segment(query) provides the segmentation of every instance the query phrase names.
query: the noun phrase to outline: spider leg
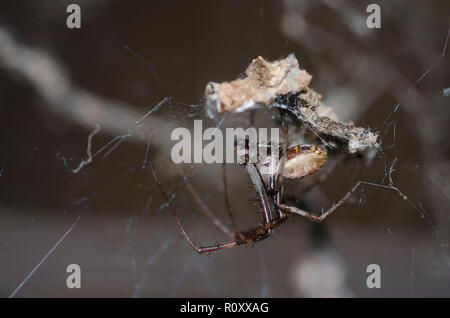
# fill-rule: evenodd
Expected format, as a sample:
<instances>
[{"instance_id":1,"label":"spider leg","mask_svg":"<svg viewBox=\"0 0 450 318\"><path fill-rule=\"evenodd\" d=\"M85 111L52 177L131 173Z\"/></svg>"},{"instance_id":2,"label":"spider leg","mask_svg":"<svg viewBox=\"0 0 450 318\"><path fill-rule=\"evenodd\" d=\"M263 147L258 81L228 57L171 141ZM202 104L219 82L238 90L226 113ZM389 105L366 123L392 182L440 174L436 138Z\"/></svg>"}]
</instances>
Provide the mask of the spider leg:
<instances>
[{"instance_id":1,"label":"spider leg","mask_svg":"<svg viewBox=\"0 0 450 318\"><path fill-rule=\"evenodd\" d=\"M249 231L242 233L243 239L239 239L229 242L217 245L207 246L198 246L189 236L182 225L180 220L177 215L176 211L163 187L161 182L151 162L150 161L149 167L155 180L161 194L166 202L179 229L182 233L188 243L196 252L200 254L217 251L223 249L232 247L252 242L256 242L264 239L270 236L274 227L284 222L285 218L279 218L273 221L266 222L261 226L255 228ZM200 198L191 184L187 182L187 188L195 191L190 193L197 194L199 199ZM206 206L201 199L198 203L202 202L204 208Z\"/></svg>"},{"instance_id":2,"label":"spider leg","mask_svg":"<svg viewBox=\"0 0 450 318\"><path fill-rule=\"evenodd\" d=\"M349 199L354 191L362 184L366 184L364 183L366 182L358 181L352 189L348 192L336 203L329 209L320 215L317 215L307 211L302 210L296 207L284 204L277 204L279 208L283 210L284 211L301 215L310 219L311 220L318 222L322 222L325 218L335 211L335 210Z\"/></svg>"},{"instance_id":3,"label":"spider leg","mask_svg":"<svg viewBox=\"0 0 450 318\"><path fill-rule=\"evenodd\" d=\"M287 111L279 109L281 120L282 118L282 129L283 135L282 133L283 138L282 147L282 158L280 158L279 176L277 182L278 191L274 196L274 204L279 218L286 218L287 216L278 206L282 199L283 191L283 182L284 166L287 159L287 148L290 143L289 138L289 126L286 121Z\"/></svg>"},{"instance_id":4,"label":"spider leg","mask_svg":"<svg viewBox=\"0 0 450 318\"><path fill-rule=\"evenodd\" d=\"M182 225L180 220L177 215L175 209L172 204L167 194L163 188L162 184L150 160L149 165L150 169L155 180L159 190L164 199L168 205L174 219L177 225L188 243L188 244L198 252L199 251L199 247L194 243L187 233Z\"/></svg>"},{"instance_id":5,"label":"spider leg","mask_svg":"<svg viewBox=\"0 0 450 318\"><path fill-rule=\"evenodd\" d=\"M272 229L280 224L284 222L285 218L281 218L267 223L253 229L249 231L241 233L244 239L239 239L235 241L225 243L216 245L196 247L196 251L200 254L212 252L245 244L252 242L257 242L265 239L272 234Z\"/></svg>"},{"instance_id":6,"label":"spider leg","mask_svg":"<svg viewBox=\"0 0 450 318\"><path fill-rule=\"evenodd\" d=\"M274 205L276 209L278 217L278 218L283 219L283 218L287 218L287 216L279 207L280 202L281 202L283 190L283 187L281 187L279 192L274 196Z\"/></svg>"},{"instance_id":7,"label":"spider leg","mask_svg":"<svg viewBox=\"0 0 450 318\"><path fill-rule=\"evenodd\" d=\"M241 233L233 216L230 202L229 198L226 171L226 165L224 162L222 165L222 177L224 189L224 196L226 209L228 213L231 222L234 229L235 234L235 238L239 238L243 241L244 237Z\"/></svg>"},{"instance_id":8,"label":"spider leg","mask_svg":"<svg viewBox=\"0 0 450 318\"><path fill-rule=\"evenodd\" d=\"M180 219L179 219L175 210L167 194L163 188L162 184L151 163L151 161L149 165L153 176L156 182L161 194L167 203L174 219L177 225L188 243L196 252L200 253L205 253L231 247L238 245L238 241L222 244L215 246L206 246L204 247L196 245L187 233L181 223Z\"/></svg>"},{"instance_id":9,"label":"spider leg","mask_svg":"<svg viewBox=\"0 0 450 318\"><path fill-rule=\"evenodd\" d=\"M267 224L274 219L273 205L268 196L267 191L262 180L262 176L261 176L259 171L255 165L250 162L246 167L249 175L255 188L255 190L258 196L259 200L261 204L261 212L263 219L263 224Z\"/></svg>"},{"instance_id":10,"label":"spider leg","mask_svg":"<svg viewBox=\"0 0 450 318\"><path fill-rule=\"evenodd\" d=\"M183 180L186 187L196 202L200 207L204 214L209 217L216 226L232 239L235 239L236 237L235 233L234 233L225 225L220 221L208 207L201 198L201 197L186 177L183 177Z\"/></svg>"}]
</instances>

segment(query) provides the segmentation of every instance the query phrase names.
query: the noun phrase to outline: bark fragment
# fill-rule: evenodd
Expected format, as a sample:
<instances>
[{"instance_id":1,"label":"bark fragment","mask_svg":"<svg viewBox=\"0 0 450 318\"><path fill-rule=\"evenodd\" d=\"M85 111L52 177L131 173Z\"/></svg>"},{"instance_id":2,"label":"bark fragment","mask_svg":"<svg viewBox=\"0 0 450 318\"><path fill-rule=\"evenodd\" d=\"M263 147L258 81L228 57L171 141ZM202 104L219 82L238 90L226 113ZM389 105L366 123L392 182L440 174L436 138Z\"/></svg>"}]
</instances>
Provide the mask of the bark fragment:
<instances>
[{"instance_id":1,"label":"bark fragment","mask_svg":"<svg viewBox=\"0 0 450 318\"><path fill-rule=\"evenodd\" d=\"M208 83L205 92L206 100L210 108L215 108L220 113L234 111L241 111L245 110L245 106L250 107L256 104L268 106L275 101L277 97L289 94L293 92L299 92L307 87L313 77L304 70L300 70L298 62L294 54L290 54L287 58L269 63L260 56L253 60L245 72L246 77L229 82L218 83L212 82Z\"/></svg>"},{"instance_id":2,"label":"bark fragment","mask_svg":"<svg viewBox=\"0 0 450 318\"><path fill-rule=\"evenodd\" d=\"M252 61L245 72L246 77L229 82L218 83L212 82L208 83L205 90L206 109L209 116L214 117L215 113L240 112L260 107L276 107L288 110L318 133L347 143L349 152L352 153L364 151L369 148L379 149L378 134L372 132L368 129L357 127L350 123L341 123L330 107L325 106L320 100L322 96L309 87L312 76L304 70L300 69L298 61L293 53L287 57L273 62L268 62L260 56ZM295 102L280 102L281 98L290 95L295 95Z\"/></svg>"}]
</instances>

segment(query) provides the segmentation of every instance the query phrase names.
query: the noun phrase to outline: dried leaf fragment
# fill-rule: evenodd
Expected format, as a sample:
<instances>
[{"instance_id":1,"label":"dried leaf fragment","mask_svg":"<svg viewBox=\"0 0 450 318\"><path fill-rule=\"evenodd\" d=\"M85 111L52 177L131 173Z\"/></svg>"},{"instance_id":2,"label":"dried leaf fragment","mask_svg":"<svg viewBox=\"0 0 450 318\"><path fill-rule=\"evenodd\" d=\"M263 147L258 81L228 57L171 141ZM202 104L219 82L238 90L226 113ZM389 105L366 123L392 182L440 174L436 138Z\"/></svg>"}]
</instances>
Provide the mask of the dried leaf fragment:
<instances>
[{"instance_id":1,"label":"dried leaf fragment","mask_svg":"<svg viewBox=\"0 0 450 318\"><path fill-rule=\"evenodd\" d=\"M209 110L220 113L234 111L240 112L257 104L262 105L269 105L275 101L278 96L286 95L295 92L299 92L306 88L313 77L304 70L300 70L298 62L294 54L290 54L287 58L269 63L260 56L252 61L245 73L246 77L229 82L218 83L212 82L208 83L205 91L205 95Z\"/></svg>"},{"instance_id":2,"label":"dried leaf fragment","mask_svg":"<svg viewBox=\"0 0 450 318\"><path fill-rule=\"evenodd\" d=\"M240 112L259 107L276 107L288 110L300 120L310 126L316 132L347 143L349 153L362 152L369 148L379 149L380 145L377 134L365 128L355 126L351 123L341 123L330 107L326 106L319 100L323 97L308 86L312 78L308 72L300 69L298 61L293 53L287 57L273 62L268 62L260 56L252 61L245 73L246 77L229 82L218 83L212 82L208 83L205 90L206 108L208 115L213 118L216 113L233 112ZM296 95L296 102L288 105L280 104L279 98L287 95Z\"/></svg>"}]
</instances>

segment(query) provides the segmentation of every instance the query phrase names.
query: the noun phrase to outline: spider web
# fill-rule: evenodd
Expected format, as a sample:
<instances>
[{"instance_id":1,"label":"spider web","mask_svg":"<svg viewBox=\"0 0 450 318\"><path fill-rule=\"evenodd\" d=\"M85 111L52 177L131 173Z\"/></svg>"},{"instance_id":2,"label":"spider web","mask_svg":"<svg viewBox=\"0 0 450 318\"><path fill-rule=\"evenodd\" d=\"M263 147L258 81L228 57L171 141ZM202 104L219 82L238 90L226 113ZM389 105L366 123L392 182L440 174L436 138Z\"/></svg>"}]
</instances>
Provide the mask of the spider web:
<instances>
[{"instance_id":1,"label":"spider web","mask_svg":"<svg viewBox=\"0 0 450 318\"><path fill-rule=\"evenodd\" d=\"M82 1L83 27L79 32L62 28L66 2L48 2L28 7L26 23L7 1L0 22L0 64L11 92L3 96L13 110L3 110L3 154L0 158L0 183L2 187L1 270L10 275L0 280L0 290L4 296L46 296L51 295L86 296L101 295L126 297L225 296L450 296L448 212L449 195L448 134L448 72L449 20L434 6L418 2L398 3L380 2L383 19L381 30L368 30L365 25L366 5L340 1L311 1L249 4L243 7L232 3L223 5L221 13L213 14L214 6L205 2L196 7L178 2L157 5L139 1L134 9L120 3L96 4ZM184 186L181 176L188 176L208 207L227 225L220 165L175 166L170 159L170 132L177 127L192 127L193 119L202 119L210 127L233 127L250 125L250 116L227 115L216 121L206 120L201 94L207 81L233 80L258 54L272 60L294 52L303 67L314 76L312 87L324 95L324 100L344 122L350 120L380 133L384 152L369 163L344 157L325 180L297 199L299 203L320 213L360 180L367 182L325 224L317 225L295 216L277 230L273 238L255 245L227 250L207 256L196 255L182 238L153 179L150 167L154 168L188 232L200 243L211 244L227 240L202 213ZM255 226L259 220L250 182L241 167L226 167L232 208L241 225ZM394 277L378 291L366 289L366 266L373 263L381 265L383 277ZM67 264L81 264L83 287L75 293L64 286ZM255 121L266 125L271 114L259 110ZM44 33L53 28L54 42L49 44ZM15 108L27 103L31 105L23 115ZM234 22L226 17L237 10L241 12ZM249 35L234 36L244 27ZM24 122L20 129L6 121L17 122ZM292 188L300 193L303 182ZM311 267L321 275L311 275ZM128 25L117 23L123 19Z\"/></svg>"}]
</instances>

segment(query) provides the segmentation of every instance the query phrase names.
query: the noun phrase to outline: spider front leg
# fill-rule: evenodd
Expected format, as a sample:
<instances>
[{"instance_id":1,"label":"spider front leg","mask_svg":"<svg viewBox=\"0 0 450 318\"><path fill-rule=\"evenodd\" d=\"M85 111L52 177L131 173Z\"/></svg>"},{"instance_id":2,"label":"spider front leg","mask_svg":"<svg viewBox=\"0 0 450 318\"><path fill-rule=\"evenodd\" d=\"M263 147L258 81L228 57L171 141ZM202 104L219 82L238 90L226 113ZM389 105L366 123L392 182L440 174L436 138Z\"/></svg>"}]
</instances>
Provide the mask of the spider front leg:
<instances>
[{"instance_id":1,"label":"spider front leg","mask_svg":"<svg viewBox=\"0 0 450 318\"><path fill-rule=\"evenodd\" d=\"M272 229L284 222L286 218L283 218L279 218L273 221L264 224L249 231L241 233L244 239L238 239L238 240L221 244L209 246L195 246L195 250L200 254L218 251L227 248L229 248L249 243L253 242L257 242L265 239L269 237L272 233Z\"/></svg>"},{"instance_id":2,"label":"spider front leg","mask_svg":"<svg viewBox=\"0 0 450 318\"><path fill-rule=\"evenodd\" d=\"M179 229L188 243L196 252L200 254L212 252L240 245L263 240L271 235L273 228L284 222L286 216L272 220L270 218L271 212L267 209L271 209L268 198L263 190L262 180L258 179L259 175L254 171L257 168L251 164L248 168L249 173L256 178L255 182L257 186L262 207L263 225L257 227L251 230L239 234L239 237L232 241L216 245L206 246L199 246L193 241L184 228L169 197L164 189L162 184L153 166L150 161L149 167L156 182L156 184L168 207ZM232 232L215 217L186 178L183 178L185 184L189 191L201 208L204 213L212 219L214 224L220 228L231 237L235 237Z\"/></svg>"},{"instance_id":3,"label":"spider front leg","mask_svg":"<svg viewBox=\"0 0 450 318\"><path fill-rule=\"evenodd\" d=\"M348 192L335 204L329 209L320 215L317 215L307 211L302 210L296 207L284 204L277 204L278 208L286 212L298 214L305 217L309 218L309 219L317 222L321 222L328 216L332 213L340 206L344 203L350 198L352 194L361 184L367 183L359 180L352 189Z\"/></svg>"}]
</instances>

